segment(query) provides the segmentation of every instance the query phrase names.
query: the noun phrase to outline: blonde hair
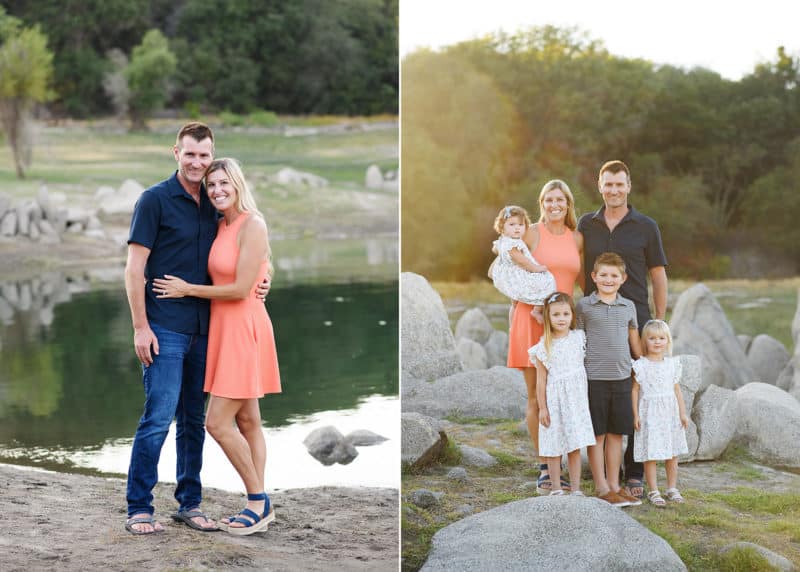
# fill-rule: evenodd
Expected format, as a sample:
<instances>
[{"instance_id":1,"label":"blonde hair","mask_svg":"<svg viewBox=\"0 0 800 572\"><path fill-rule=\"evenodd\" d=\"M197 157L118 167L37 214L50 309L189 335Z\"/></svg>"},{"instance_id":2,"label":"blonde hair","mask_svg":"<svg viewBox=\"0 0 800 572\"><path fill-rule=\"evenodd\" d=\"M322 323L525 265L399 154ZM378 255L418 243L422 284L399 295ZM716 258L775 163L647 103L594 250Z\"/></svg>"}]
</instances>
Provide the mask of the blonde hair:
<instances>
[{"instance_id":1,"label":"blonde hair","mask_svg":"<svg viewBox=\"0 0 800 572\"><path fill-rule=\"evenodd\" d=\"M561 190L567 201L567 212L565 218L565 225L571 230L577 229L577 221L574 198L568 185L564 181L557 179L549 181L543 186L538 199L540 211L540 215L539 222L544 223L545 219L544 198L547 193L553 190Z\"/></svg>"},{"instance_id":2,"label":"blonde hair","mask_svg":"<svg viewBox=\"0 0 800 572\"><path fill-rule=\"evenodd\" d=\"M646 322L642 330L641 337L643 345L644 353L646 356L648 352L647 342L646 344L647 335L651 333L658 334L663 334L667 339L667 347L665 355L670 356L672 355L672 336L668 325L665 321L657 319L651 319Z\"/></svg>"},{"instance_id":3,"label":"blonde hair","mask_svg":"<svg viewBox=\"0 0 800 572\"><path fill-rule=\"evenodd\" d=\"M234 206L238 212L247 212L252 213L265 221L263 214L258 209L253 195L249 185L244 176L241 166L237 160L230 158L220 158L212 161L205 173L204 178L207 179L209 175L217 171L224 171L236 193ZM270 278L274 273L274 268L272 264L272 255L269 241L267 241L267 251L268 271Z\"/></svg>"},{"instance_id":4,"label":"blonde hair","mask_svg":"<svg viewBox=\"0 0 800 572\"><path fill-rule=\"evenodd\" d=\"M570 307L572 315L570 329L575 329L577 324L575 306L572 297L565 293L561 292L553 292L545 301L543 310L544 316L544 331L543 335L545 352L549 359L553 341L552 324L550 320L549 309L551 305L559 303L567 303Z\"/></svg>"},{"instance_id":5,"label":"blonde hair","mask_svg":"<svg viewBox=\"0 0 800 572\"><path fill-rule=\"evenodd\" d=\"M500 211L495 219L493 228L498 234L502 234L504 222L511 217L519 216L526 228L532 223L526 210L522 207L510 205L504 207Z\"/></svg>"}]
</instances>

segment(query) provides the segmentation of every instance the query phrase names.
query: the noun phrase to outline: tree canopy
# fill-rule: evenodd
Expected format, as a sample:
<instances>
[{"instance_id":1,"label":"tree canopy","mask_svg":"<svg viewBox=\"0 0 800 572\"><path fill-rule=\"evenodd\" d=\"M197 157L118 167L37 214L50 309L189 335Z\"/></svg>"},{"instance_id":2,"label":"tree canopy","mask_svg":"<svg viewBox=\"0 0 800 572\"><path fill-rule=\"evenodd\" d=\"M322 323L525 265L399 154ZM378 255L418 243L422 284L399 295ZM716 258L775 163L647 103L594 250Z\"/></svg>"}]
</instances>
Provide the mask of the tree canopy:
<instances>
[{"instance_id":1,"label":"tree canopy","mask_svg":"<svg viewBox=\"0 0 800 572\"><path fill-rule=\"evenodd\" d=\"M800 245L791 210L798 172L797 155L800 137L800 60L778 46L774 60L761 64L739 81L727 80L709 69L686 69L615 56L579 30L542 27L460 43L435 52L417 51L403 59L402 143L403 185L402 190L403 268L437 279L459 280L484 277L491 258L492 220L504 204L522 204L538 219L537 196L543 184L551 178L564 179L572 188L580 215L603 204L597 191L597 171L606 160L622 159L632 168L631 204L656 219L661 226L672 276L715 277L756 273L793 275L800 271Z\"/></svg>"},{"instance_id":2,"label":"tree canopy","mask_svg":"<svg viewBox=\"0 0 800 572\"><path fill-rule=\"evenodd\" d=\"M8 0L8 11L28 25L39 24L54 53L54 90L57 95L51 109L73 117L87 117L111 112L115 105L103 85L108 74L114 72L114 63L106 57L111 50L119 50L132 61L134 48L141 43L148 30L157 29L163 34L178 62L166 104L175 107L188 105L240 113L264 108L278 113L355 114L397 113L398 107L398 0L235 0Z\"/></svg>"}]
</instances>

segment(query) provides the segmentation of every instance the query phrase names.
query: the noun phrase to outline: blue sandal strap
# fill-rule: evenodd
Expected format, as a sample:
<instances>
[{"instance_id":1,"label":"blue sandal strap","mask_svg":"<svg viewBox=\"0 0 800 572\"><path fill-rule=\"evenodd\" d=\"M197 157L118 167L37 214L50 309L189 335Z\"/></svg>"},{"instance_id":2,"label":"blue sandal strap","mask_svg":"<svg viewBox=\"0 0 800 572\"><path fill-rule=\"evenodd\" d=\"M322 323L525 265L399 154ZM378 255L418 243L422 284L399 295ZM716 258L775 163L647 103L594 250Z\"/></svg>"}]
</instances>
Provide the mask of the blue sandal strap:
<instances>
[{"instance_id":1,"label":"blue sandal strap","mask_svg":"<svg viewBox=\"0 0 800 572\"><path fill-rule=\"evenodd\" d=\"M263 493L248 493L247 496L248 500L253 501L259 501L268 499L268 498L265 492L261 492Z\"/></svg>"}]
</instances>

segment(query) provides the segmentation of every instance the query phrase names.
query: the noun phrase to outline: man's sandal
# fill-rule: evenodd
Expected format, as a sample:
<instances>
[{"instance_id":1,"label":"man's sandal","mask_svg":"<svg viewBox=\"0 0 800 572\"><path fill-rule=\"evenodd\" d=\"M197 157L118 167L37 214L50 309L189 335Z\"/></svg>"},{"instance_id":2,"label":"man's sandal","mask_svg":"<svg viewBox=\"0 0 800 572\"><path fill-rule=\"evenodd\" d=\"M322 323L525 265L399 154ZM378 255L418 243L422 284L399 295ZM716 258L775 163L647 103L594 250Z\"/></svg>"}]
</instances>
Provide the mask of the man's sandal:
<instances>
[{"instance_id":1,"label":"man's sandal","mask_svg":"<svg viewBox=\"0 0 800 572\"><path fill-rule=\"evenodd\" d=\"M626 480L626 493L640 500L644 497L644 488L642 480L633 478ZM634 493L634 489L638 489L638 494Z\"/></svg>"},{"instance_id":2,"label":"man's sandal","mask_svg":"<svg viewBox=\"0 0 800 572\"><path fill-rule=\"evenodd\" d=\"M194 529L205 532L211 532L220 530L219 526L208 527L204 527L193 520L195 518L203 518L207 524L210 520L207 515L200 511L198 507L191 510L179 510L170 517L176 522L181 522Z\"/></svg>"},{"instance_id":3,"label":"man's sandal","mask_svg":"<svg viewBox=\"0 0 800 572\"><path fill-rule=\"evenodd\" d=\"M669 501L674 502L678 504L682 504L685 503L685 499L677 488L670 488L665 491L666 496Z\"/></svg>"},{"instance_id":4,"label":"man's sandal","mask_svg":"<svg viewBox=\"0 0 800 572\"><path fill-rule=\"evenodd\" d=\"M249 535L257 532L266 531L270 522L275 521L275 513L271 508L271 504L269 498L266 493L261 493L257 494L248 494L247 497L249 501L265 501L263 512L260 516L254 512L246 508L240 511L239 515L234 518L230 521L225 529L229 533L235 535ZM231 526L233 522L245 525L241 527Z\"/></svg>"},{"instance_id":5,"label":"man's sandal","mask_svg":"<svg viewBox=\"0 0 800 572\"><path fill-rule=\"evenodd\" d=\"M153 516L131 518L127 519L125 525L125 529L133 535L148 535L165 532L163 528L159 529L156 528L156 522ZM138 530L132 527L137 524L150 524L153 530L146 531Z\"/></svg>"},{"instance_id":6,"label":"man's sandal","mask_svg":"<svg viewBox=\"0 0 800 572\"><path fill-rule=\"evenodd\" d=\"M658 508L662 508L666 507L666 501L662 497L658 489L649 492L647 496L650 503Z\"/></svg>"}]
</instances>

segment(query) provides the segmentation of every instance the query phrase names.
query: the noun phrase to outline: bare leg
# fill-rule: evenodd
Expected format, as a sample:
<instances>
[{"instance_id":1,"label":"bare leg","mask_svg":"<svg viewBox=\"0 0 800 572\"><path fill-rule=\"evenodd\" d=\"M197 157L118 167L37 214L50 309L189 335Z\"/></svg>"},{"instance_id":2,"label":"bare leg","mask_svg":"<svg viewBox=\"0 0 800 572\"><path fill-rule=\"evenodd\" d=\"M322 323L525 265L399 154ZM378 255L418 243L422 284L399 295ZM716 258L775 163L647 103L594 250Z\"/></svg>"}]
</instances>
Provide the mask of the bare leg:
<instances>
[{"instance_id":1,"label":"bare leg","mask_svg":"<svg viewBox=\"0 0 800 572\"><path fill-rule=\"evenodd\" d=\"M587 452L593 479L595 484L596 495L601 496L609 492L609 485L606 479L605 472L603 449L605 444L606 434L596 436L596 445L587 447Z\"/></svg>"},{"instance_id":2,"label":"bare leg","mask_svg":"<svg viewBox=\"0 0 800 572\"><path fill-rule=\"evenodd\" d=\"M546 457L545 459L547 463L550 477L552 484L551 491L562 490L560 476L561 474L560 457Z\"/></svg>"},{"instance_id":3,"label":"bare leg","mask_svg":"<svg viewBox=\"0 0 800 572\"><path fill-rule=\"evenodd\" d=\"M657 477L657 467L655 461L644 461L644 471L647 484L649 491L658 490Z\"/></svg>"},{"instance_id":4,"label":"bare leg","mask_svg":"<svg viewBox=\"0 0 800 572\"><path fill-rule=\"evenodd\" d=\"M257 399L248 399L236 415L236 423L241 433L249 445L253 463L257 474L260 485L259 492L263 491L265 481L264 477L266 458L266 445L261 422L260 412Z\"/></svg>"},{"instance_id":5,"label":"bare leg","mask_svg":"<svg viewBox=\"0 0 800 572\"><path fill-rule=\"evenodd\" d=\"M610 490L616 492L620 491L619 474L622 457L622 435L614 434L606 434L605 458L606 470L606 476Z\"/></svg>"},{"instance_id":6,"label":"bare leg","mask_svg":"<svg viewBox=\"0 0 800 572\"><path fill-rule=\"evenodd\" d=\"M526 420L530 436L538 456L539 449L539 410L536 392L536 369L532 367L522 369L526 384L528 396L527 397Z\"/></svg>"},{"instance_id":7,"label":"bare leg","mask_svg":"<svg viewBox=\"0 0 800 572\"><path fill-rule=\"evenodd\" d=\"M248 400L240 400L211 396L206 419L206 427L208 432L218 443L235 469L242 479L247 493L258 493L263 492L263 480L259 482L259 475L253 462L253 456L247 441L238 429L234 427L233 420ZM259 515L263 513L264 501L254 501L248 500L246 507ZM245 526L240 523L232 523L228 526L236 527Z\"/></svg>"},{"instance_id":8,"label":"bare leg","mask_svg":"<svg viewBox=\"0 0 800 572\"><path fill-rule=\"evenodd\" d=\"M677 488L677 482L678 460L677 456L670 459L666 460L665 464L666 468L667 484L667 488Z\"/></svg>"},{"instance_id":9,"label":"bare leg","mask_svg":"<svg viewBox=\"0 0 800 572\"><path fill-rule=\"evenodd\" d=\"M568 461L570 488L572 492L579 491L580 489L581 475L581 453L580 448L569 453L567 457Z\"/></svg>"}]
</instances>

